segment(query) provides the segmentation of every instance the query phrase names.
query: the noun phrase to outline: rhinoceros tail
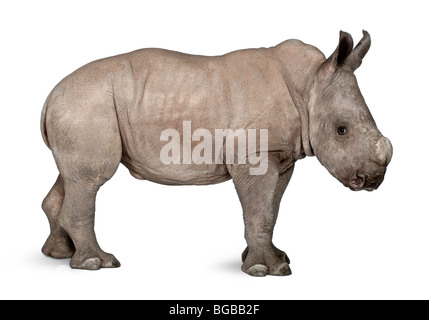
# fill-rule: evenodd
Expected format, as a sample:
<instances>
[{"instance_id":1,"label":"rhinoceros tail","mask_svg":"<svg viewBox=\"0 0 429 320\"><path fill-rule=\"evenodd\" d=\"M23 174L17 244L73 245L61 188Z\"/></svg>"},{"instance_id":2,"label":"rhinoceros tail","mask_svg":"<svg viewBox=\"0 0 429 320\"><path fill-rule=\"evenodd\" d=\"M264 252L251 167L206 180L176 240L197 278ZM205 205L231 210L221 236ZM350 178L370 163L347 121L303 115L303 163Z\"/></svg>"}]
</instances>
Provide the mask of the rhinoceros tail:
<instances>
[{"instance_id":1,"label":"rhinoceros tail","mask_svg":"<svg viewBox=\"0 0 429 320\"><path fill-rule=\"evenodd\" d=\"M46 123L46 117L48 105L49 97L50 97L49 95L43 107L41 117L41 131L43 139L46 145L47 145L49 149L50 147L47 134Z\"/></svg>"}]
</instances>

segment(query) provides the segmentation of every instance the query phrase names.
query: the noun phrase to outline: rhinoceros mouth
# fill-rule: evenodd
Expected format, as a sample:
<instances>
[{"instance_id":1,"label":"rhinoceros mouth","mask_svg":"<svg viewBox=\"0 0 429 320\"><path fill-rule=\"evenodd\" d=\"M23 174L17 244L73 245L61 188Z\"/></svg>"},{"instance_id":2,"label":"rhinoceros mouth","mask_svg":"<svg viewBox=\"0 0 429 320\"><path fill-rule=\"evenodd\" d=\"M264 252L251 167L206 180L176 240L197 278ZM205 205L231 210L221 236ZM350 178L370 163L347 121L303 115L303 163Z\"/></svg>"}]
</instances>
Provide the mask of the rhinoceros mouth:
<instances>
[{"instance_id":1,"label":"rhinoceros mouth","mask_svg":"<svg viewBox=\"0 0 429 320\"><path fill-rule=\"evenodd\" d=\"M383 175L378 175L374 177L370 177L369 175L362 173L357 172L352 178L350 178L348 182L348 186L351 190L356 191L366 190L367 191L373 191L377 189L379 187L383 180Z\"/></svg>"}]
</instances>

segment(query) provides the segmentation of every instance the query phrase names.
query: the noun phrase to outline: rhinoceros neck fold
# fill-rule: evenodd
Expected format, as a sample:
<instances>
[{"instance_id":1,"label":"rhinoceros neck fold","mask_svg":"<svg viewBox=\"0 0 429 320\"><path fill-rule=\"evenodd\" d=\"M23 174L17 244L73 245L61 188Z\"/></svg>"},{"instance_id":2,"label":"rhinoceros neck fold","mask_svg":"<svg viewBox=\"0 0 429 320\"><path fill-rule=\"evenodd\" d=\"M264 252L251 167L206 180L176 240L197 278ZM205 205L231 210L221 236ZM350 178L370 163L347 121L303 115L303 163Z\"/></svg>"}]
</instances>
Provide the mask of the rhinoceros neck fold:
<instances>
[{"instance_id":1,"label":"rhinoceros neck fold","mask_svg":"<svg viewBox=\"0 0 429 320\"><path fill-rule=\"evenodd\" d=\"M301 138L302 148L305 155L306 156L314 156L314 153L312 148L311 145L309 137L309 121L308 110L305 106L305 108L301 107L301 108L297 107L300 116L301 134Z\"/></svg>"},{"instance_id":2,"label":"rhinoceros neck fold","mask_svg":"<svg viewBox=\"0 0 429 320\"><path fill-rule=\"evenodd\" d=\"M325 56L315 47L304 43L298 40L288 40L273 48L276 55L279 61L281 74L289 90L295 106L300 116L301 136L302 150L305 156L314 156L309 137L309 121L308 104L315 79L316 73L321 63L325 60Z\"/></svg>"}]
</instances>

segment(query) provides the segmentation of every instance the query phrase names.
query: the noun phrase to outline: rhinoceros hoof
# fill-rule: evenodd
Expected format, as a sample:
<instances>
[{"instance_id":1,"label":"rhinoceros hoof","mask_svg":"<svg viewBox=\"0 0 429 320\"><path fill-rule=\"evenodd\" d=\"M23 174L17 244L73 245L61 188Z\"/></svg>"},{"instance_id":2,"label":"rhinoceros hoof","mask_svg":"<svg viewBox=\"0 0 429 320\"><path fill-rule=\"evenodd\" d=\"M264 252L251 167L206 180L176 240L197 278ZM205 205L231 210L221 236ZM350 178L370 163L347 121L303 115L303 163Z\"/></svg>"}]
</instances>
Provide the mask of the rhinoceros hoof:
<instances>
[{"instance_id":1,"label":"rhinoceros hoof","mask_svg":"<svg viewBox=\"0 0 429 320\"><path fill-rule=\"evenodd\" d=\"M120 267L120 263L113 255L109 254L103 254L102 258L98 257L94 257L85 259L84 261L80 263L78 258L74 256L70 262L70 266L75 269L94 270L98 270L102 268L116 268Z\"/></svg>"},{"instance_id":2,"label":"rhinoceros hoof","mask_svg":"<svg viewBox=\"0 0 429 320\"><path fill-rule=\"evenodd\" d=\"M270 268L269 269L269 273L270 275L281 276L287 276L292 274L290 267L288 263L283 263L276 267Z\"/></svg>"},{"instance_id":3,"label":"rhinoceros hoof","mask_svg":"<svg viewBox=\"0 0 429 320\"><path fill-rule=\"evenodd\" d=\"M77 268L81 269L90 270L99 270L101 267L101 260L98 258L90 258L86 260Z\"/></svg>"},{"instance_id":4,"label":"rhinoceros hoof","mask_svg":"<svg viewBox=\"0 0 429 320\"><path fill-rule=\"evenodd\" d=\"M44 245L42 249L43 254L59 259L71 258L74 254L75 253L75 249L73 243L70 239L57 239L53 236L49 236Z\"/></svg>"},{"instance_id":5,"label":"rhinoceros hoof","mask_svg":"<svg viewBox=\"0 0 429 320\"><path fill-rule=\"evenodd\" d=\"M263 277L267 275L282 276L287 276L292 274L291 270L288 264L287 263L283 263L276 267L272 266L268 267L262 264L256 264L247 269L246 269L243 264L242 269L245 273L246 273L252 276L259 277Z\"/></svg>"},{"instance_id":6,"label":"rhinoceros hoof","mask_svg":"<svg viewBox=\"0 0 429 320\"><path fill-rule=\"evenodd\" d=\"M247 270L242 270L252 276L258 277L262 277L267 275L268 274L268 270L267 266L260 264L256 264L251 267L246 271Z\"/></svg>"}]
</instances>

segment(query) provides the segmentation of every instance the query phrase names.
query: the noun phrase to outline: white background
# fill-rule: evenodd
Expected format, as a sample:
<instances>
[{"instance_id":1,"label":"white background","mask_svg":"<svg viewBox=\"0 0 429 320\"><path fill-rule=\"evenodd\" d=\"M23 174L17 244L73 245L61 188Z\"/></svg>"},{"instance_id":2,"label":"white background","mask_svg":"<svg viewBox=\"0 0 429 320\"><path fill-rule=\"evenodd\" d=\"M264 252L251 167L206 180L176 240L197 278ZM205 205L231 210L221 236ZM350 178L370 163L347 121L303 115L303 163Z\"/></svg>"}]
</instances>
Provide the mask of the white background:
<instances>
[{"instance_id":1,"label":"white background","mask_svg":"<svg viewBox=\"0 0 429 320\"><path fill-rule=\"evenodd\" d=\"M326 299L429 299L429 263L428 156L428 31L427 6L424 1L360 1L353 5L343 1L133 1L39 1L0 2L1 58L1 126L0 299ZM287 252L291 259L292 277L251 278L240 271L240 255L245 246L241 208L231 181L219 185L202 187L169 187L133 179L123 166L100 191L97 200L96 231L102 249L115 254L122 264L122 268L93 272L68 269L69 260L57 260L43 256L40 250L49 232L49 226L40 204L57 177L57 170L51 154L42 141L39 126L40 113L46 97L58 81L81 65L96 59L146 47L161 47L195 54L216 55L239 49L274 45L290 38L297 38L316 46L328 57L337 46L339 30L349 31L358 43L363 28L371 33L373 44L361 67L356 73L363 94L382 133L392 140L394 155L383 184L376 192L351 192L330 176L314 157L299 161L283 200L274 240L276 245Z\"/></svg>"}]
</instances>

